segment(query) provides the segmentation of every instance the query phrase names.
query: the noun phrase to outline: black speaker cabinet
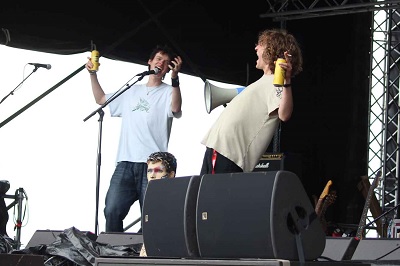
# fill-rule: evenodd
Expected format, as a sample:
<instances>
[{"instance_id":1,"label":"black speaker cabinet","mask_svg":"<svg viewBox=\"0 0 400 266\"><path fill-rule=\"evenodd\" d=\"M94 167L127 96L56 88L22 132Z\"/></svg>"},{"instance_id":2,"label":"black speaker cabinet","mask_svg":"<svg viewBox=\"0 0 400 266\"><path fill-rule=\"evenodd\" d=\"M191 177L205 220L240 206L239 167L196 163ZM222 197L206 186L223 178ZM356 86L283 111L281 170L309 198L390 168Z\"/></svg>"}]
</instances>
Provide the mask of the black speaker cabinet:
<instances>
[{"instance_id":1,"label":"black speaker cabinet","mask_svg":"<svg viewBox=\"0 0 400 266\"><path fill-rule=\"evenodd\" d=\"M358 245L351 259L352 260L361 260L380 261L384 260L387 261L389 260L398 262L400 259L400 239L396 238L365 238L360 240Z\"/></svg>"},{"instance_id":2,"label":"black speaker cabinet","mask_svg":"<svg viewBox=\"0 0 400 266\"><path fill-rule=\"evenodd\" d=\"M323 260L324 259L332 260L336 261L349 260L351 259L357 247L359 242L360 241L353 237L327 237L326 239L326 243L325 248L321 256Z\"/></svg>"},{"instance_id":3,"label":"black speaker cabinet","mask_svg":"<svg viewBox=\"0 0 400 266\"><path fill-rule=\"evenodd\" d=\"M61 230L36 230L32 237L26 246L26 248L42 245L48 245L54 242L57 238L63 231Z\"/></svg>"},{"instance_id":4,"label":"black speaker cabinet","mask_svg":"<svg viewBox=\"0 0 400 266\"><path fill-rule=\"evenodd\" d=\"M142 234L138 233L127 233L107 232L101 232L97 238L96 242L104 244L108 244L112 246L119 246L126 245L139 244L143 243L143 239Z\"/></svg>"},{"instance_id":5,"label":"black speaker cabinet","mask_svg":"<svg viewBox=\"0 0 400 266\"><path fill-rule=\"evenodd\" d=\"M23 266L44 266L45 259L44 256L40 255L24 254L0 254L0 265L5 266L16 266L14 265Z\"/></svg>"},{"instance_id":6,"label":"black speaker cabinet","mask_svg":"<svg viewBox=\"0 0 400 266\"><path fill-rule=\"evenodd\" d=\"M314 260L322 254L325 246L325 236L320 223L317 219L312 205L299 179L294 173L287 171L272 171L268 172L259 172L204 175L201 180L198 196L196 221L197 225L197 234L200 256L207 258L255 258L301 260Z\"/></svg>"},{"instance_id":7,"label":"black speaker cabinet","mask_svg":"<svg viewBox=\"0 0 400 266\"><path fill-rule=\"evenodd\" d=\"M26 246L26 248L35 247L35 246L52 244L53 242L57 240L57 238L60 234L64 232L63 230L36 230L32 237ZM83 231L84 234L88 236L91 240L96 241L97 237L96 235L88 231Z\"/></svg>"},{"instance_id":8,"label":"black speaker cabinet","mask_svg":"<svg viewBox=\"0 0 400 266\"><path fill-rule=\"evenodd\" d=\"M186 177L178 177L171 179L166 179L154 180L149 182L145 196L142 215L143 232L143 240L146 250L148 256L171 257L198 257L198 250L195 225L196 207L196 202L200 180L200 176L188 176Z\"/></svg>"}]
</instances>

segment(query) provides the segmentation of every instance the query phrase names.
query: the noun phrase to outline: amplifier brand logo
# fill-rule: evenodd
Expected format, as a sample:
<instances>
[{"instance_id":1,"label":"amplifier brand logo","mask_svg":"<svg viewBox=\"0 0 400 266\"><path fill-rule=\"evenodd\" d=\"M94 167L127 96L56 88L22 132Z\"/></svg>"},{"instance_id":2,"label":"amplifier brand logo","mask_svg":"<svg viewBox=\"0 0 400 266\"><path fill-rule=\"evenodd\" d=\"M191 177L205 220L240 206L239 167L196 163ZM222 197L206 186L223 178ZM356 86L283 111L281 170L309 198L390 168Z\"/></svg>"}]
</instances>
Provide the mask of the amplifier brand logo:
<instances>
[{"instance_id":1,"label":"amplifier brand logo","mask_svg":"<svg viewBox=\"0 0 400 266\"><path fill-rule=\"evenodd\" d=\"M254 167L257 168L261 168L265 169L269 168L269 164L271 163L268 162L266 163L259 163Z\"/></svg>"}]
</instances>

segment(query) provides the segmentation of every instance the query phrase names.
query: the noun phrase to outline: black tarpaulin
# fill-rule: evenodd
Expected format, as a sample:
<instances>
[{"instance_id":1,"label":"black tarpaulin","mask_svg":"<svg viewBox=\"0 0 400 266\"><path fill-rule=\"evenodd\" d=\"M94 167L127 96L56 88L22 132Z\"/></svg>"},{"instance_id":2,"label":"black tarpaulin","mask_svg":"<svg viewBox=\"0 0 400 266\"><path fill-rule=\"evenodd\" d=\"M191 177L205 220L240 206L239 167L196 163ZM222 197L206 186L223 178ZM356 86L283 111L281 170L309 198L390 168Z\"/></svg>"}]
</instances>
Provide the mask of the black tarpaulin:
<instances>
[{"instance_id":1,"label":"black tarpaulin","mask_svg":"<svg viewBox=\"0 0 400 266\"><path fill-rule=\"evenodd\" d=\"M95 265L95 258L100 257L124 257L137 256L139 255L142 243L137 244L118 246L112 246L108 244L98 243L87 233L82 232L74 227L65 230L59 234L54 242L48 245L41 245L20 250L13 250L8 253L17 254L31 254L42 255L44 258L44 266L63 265L75 265L90 266Z\"/></svg>"}]
</instances>

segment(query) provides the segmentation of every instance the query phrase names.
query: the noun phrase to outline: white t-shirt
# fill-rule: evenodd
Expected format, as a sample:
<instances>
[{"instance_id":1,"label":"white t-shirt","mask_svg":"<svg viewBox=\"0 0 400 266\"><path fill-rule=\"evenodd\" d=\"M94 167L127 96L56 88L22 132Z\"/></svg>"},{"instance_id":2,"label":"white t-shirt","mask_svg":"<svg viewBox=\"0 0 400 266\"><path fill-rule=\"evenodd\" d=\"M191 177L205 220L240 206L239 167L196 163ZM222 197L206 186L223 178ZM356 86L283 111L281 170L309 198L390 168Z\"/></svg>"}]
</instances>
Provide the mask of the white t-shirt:
<instances>
[{"instance_id":1,"label":"white t-shirt","mask_svg":"<svg viewBox=\"0 0 400 266\"><path fill-rule=\"evenodd\" d=\"M134 85L112 101L109 105L110 113L112 117L121 117L122 119L119 144L116 161L145 162L151 153L159 151L167 151L170 134L174 115L171 110L172 86L164 83L157 87L148 87L144 84L138 85ZM114 94L108 94L106 96L108 100ZM180 117L181 113L175 115L176 119Z\"/></svg>"}]
</instances>

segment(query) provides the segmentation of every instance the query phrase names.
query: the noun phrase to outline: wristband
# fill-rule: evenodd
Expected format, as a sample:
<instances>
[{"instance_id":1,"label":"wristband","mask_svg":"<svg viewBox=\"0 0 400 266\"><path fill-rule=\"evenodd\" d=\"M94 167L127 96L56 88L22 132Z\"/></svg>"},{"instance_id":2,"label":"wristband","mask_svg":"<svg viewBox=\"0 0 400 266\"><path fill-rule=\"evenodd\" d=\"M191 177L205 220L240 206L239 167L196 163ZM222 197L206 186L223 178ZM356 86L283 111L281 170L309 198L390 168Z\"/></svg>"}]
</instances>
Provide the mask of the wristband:
<instances>
[{"instance_id":1,"label":"wristband","mask_svg":"<svg viewBox=\"0 0 400 266\"><path fill-rule=\"evenodd\" d=\"M284 84L283 87L288 88L286 87L291 87L291 86L290 82L289 84Z\"/></svg>"},{"instance_id":2,"label":"wristband","mask_svg":"<svg viewBox=\"0 0 400 266\"><path fill-rule=\"evenodd\" d=\"M172 87L179 87L179 83L180 85L179 81L179 77L178 76L175 78L171 78L171 83Z\"/></svg>"}]
</instances>

